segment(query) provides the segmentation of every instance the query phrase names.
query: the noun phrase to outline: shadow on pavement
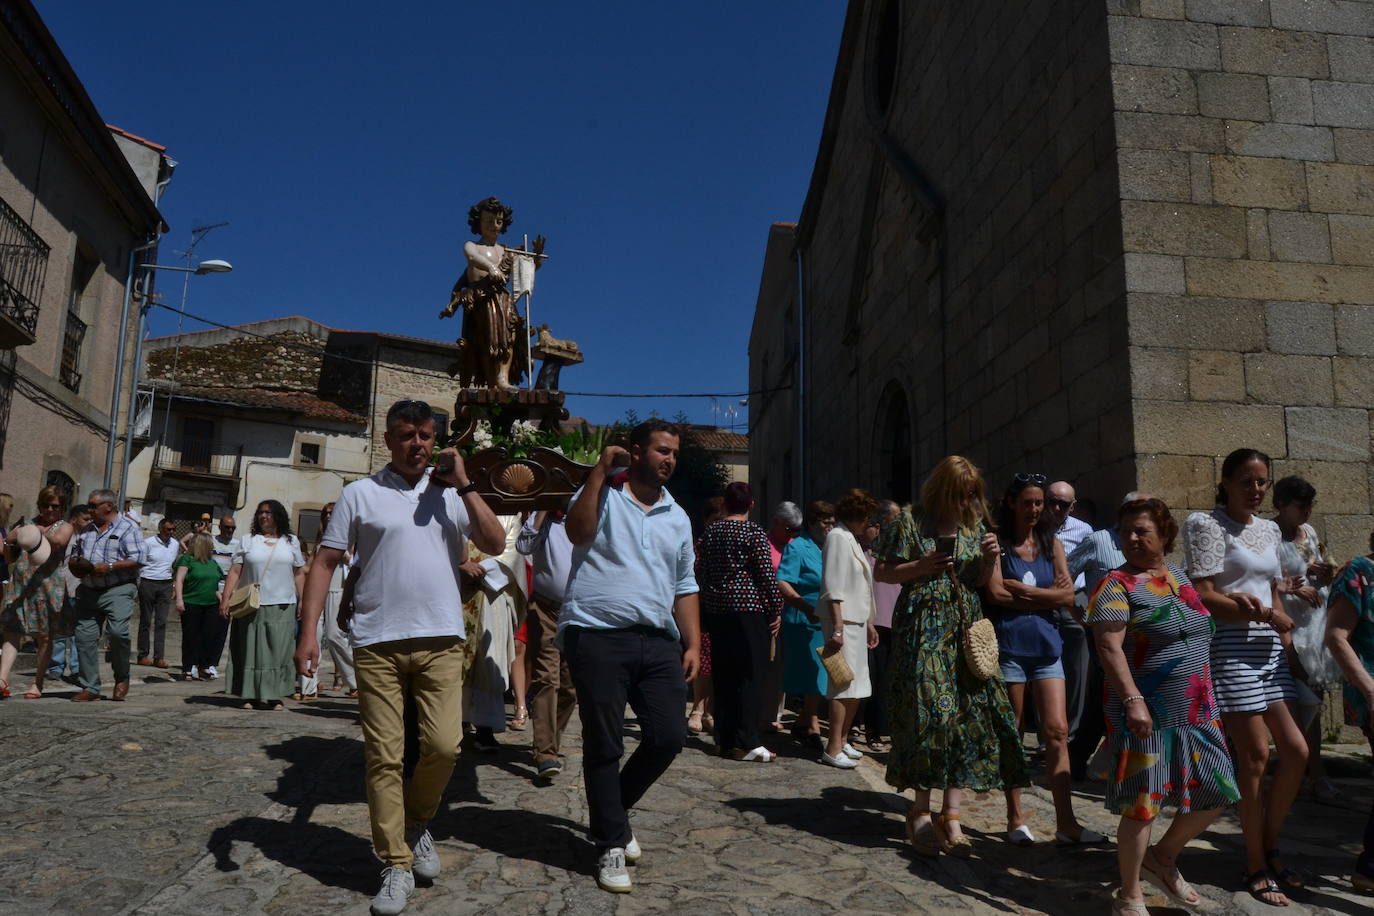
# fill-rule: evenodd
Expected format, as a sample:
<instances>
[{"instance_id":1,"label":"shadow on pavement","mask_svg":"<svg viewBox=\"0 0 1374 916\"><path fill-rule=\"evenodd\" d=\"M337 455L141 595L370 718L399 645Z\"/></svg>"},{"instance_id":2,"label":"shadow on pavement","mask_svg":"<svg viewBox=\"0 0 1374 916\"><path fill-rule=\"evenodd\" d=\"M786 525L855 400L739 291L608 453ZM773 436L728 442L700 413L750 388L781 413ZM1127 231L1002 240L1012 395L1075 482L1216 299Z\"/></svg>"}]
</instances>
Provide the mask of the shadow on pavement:
<instances>
[{"instance_id":1,"label":"shadow on pavement","mask_svg":"<svg viewBox=\"0 0 1374 916\"><path fill-rule=\"evenodd\" d=\"M288 868L305 873L321 883L361 893L375 891L376 873L381 868L373 854L370 840L336 827L311 822L316 808L321 805L345 805L365 802L364 768L362 742L356 738L301 736L263 747L269 758L287 761L274 790L266 793L268 798L294 810L287 821L252 816L243 817L213 831L206 845L220 871L231 872L241 867L232 857L233 842L249 843L264 856ZM187 701L212 702L219 698L197 697Z\"/></svg>"},{"instance_id":2,"label":"shadow on pavement","mask_svg":"<svg viewBox=\"0 0 1374 916\"><path fill-rule=\"evenodd\" d=\"M759 814L771 825L784 825L800 831L812 833L824 839L860 847L877 848L889 847L901 842L902 822L893 820L888 793L850 787L829 787L824 789L819 797L767 798L737 798L728 800L726 804L738 810Z\"/></svg>"},{"instance_id":3,"label":"shadow on pavement","mask_svg":"<svg viewBox=\"0 0 1374 916\"><path fill-rule=\"evenodd\" d=\"M429 827L436 840L455 839L475 847L485 849L506 857L529 860L577 874L585 870L593 855L592 846L584 839L585 828L565 818L521 809L494 809L482 806L468 805L441 811Z\"/></svg>"}]
</instances>

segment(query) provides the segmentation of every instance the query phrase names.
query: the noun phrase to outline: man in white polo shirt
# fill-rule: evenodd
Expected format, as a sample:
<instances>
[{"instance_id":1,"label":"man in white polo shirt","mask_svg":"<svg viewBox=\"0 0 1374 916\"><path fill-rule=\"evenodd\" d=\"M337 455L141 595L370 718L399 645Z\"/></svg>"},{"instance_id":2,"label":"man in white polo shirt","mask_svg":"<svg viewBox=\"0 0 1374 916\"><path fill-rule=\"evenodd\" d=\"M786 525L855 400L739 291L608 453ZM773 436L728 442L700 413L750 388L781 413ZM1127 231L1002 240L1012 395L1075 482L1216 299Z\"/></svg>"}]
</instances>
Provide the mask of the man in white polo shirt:
<instances>
[{"instance_id":1,"label":"man in white polo shirt","mask_svg":"<svg viewBox=\"0 0 1374 916\"><path fill-rule=\"evenodd\" d=\"M354 589L351 632L365 750L367 793L374 849L383 863L382 886L371 907L380 916L402 912L414 888L415 876L432 879L440 873L440 861L426 825L436 812L454 765L460 738L463 624L459 568L467 556L468 537L483 553L498 554L505 548L505 531L468 479L461 457L451 448L440 453L441 463L453 462L447 470L429 468L436 435L432 409L422 401L404 400L393 404L387 415L385 439L392 459L379 473L345 486L312 565L304 591L296 664L299 674L315 675L320 660L316 629L333 573L350 547L361 571ZM409 696L418 714L420 756L408 787L403 784L404 711Z\"/></svg>"}]
</instances>

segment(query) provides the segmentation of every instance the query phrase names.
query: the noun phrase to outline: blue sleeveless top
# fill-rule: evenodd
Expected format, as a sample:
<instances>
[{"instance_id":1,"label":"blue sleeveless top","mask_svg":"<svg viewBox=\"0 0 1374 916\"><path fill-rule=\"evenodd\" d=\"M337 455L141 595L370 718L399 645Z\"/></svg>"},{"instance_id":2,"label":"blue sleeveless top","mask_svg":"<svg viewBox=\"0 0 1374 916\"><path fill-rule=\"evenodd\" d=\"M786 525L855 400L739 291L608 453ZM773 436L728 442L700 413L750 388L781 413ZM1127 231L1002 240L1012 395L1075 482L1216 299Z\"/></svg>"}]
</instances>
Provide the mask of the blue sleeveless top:
<instances>
[{"instance_id":1,"label":"blue sleeveless top","mask_svg":"<svg viewBox=\"0 0 1374 916\"><path fill-rule=\"evenodd\" d=\"M1024 611L1008 609L993 605L997 612L990 615L998 638L1000 654L1025 657L1061 657L1063 649L1062 639L1051 617L1051 611ZM1032 561L1024 560L1011 551L1004 551L1001 556L1001 570L1004 580L1020 581L1038 588L1051 588L1055 577L1052 558L1041 555Z\"/></svg>"}]
</instances>

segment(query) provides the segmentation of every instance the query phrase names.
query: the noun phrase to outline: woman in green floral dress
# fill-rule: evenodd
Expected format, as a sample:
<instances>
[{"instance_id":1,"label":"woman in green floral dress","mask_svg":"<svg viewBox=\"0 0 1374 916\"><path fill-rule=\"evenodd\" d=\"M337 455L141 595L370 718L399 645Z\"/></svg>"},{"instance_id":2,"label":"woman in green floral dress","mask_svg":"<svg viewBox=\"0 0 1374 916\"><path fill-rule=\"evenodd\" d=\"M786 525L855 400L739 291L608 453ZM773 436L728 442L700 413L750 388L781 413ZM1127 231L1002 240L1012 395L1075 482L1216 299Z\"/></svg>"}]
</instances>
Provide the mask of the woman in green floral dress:
<instances>
[{"instance_id":1,"label":"woman in green floral dress","mask_svg":"<svg viewBox=\"0 0 1374 916\"><path fill-rule=\"evenodd\" d=\"M882 532L875 548L875 578L908 586L894 613L889 693L892 740L886 780L899 790L915 789L915 802L907 817L907 834L917 854L935 855L941 850L965 857L972 850L957 821L962 789L986 793L1028 786L1022 746L1004 684L998 676L981 681L970 674L962 657L961 629L984 617L977 590L985 584L999 552L996 536L988 532L985 487L978 469L965 458L950 455L937 466L922 488L921 505L913 512L904 512ZM934 788L944 789L939 822L931 820L930 792ZM953 557L937 551L937 537L956 537ZM951 570L958 577L958 594L949 576Z\"/></svg>"}]
</instances>

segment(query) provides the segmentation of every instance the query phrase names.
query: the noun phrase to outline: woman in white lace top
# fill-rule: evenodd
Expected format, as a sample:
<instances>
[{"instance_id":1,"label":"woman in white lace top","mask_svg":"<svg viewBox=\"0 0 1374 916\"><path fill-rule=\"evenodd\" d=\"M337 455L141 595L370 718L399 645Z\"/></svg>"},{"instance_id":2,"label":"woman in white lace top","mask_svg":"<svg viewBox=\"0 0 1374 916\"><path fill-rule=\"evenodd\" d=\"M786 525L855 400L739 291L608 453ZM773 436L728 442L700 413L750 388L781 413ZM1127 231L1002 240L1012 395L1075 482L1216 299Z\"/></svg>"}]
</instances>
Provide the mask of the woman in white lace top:
<instances>
[{"instance_id":1,"label":"woman in white lace top","mask_svg":"<svg viewBox=\"0 0 1374 916\"><path fill-rule=\"evenodd\" d=\"M1211 671L1218 705L1234 749L1237 778L1241 795L1239 809L1246 845L1246 887L1254 898L1270 905L1287 906L1283 889L1298 890L1305 886L1301 876L1280 862L1277 837L1301 785L1308 755L1306 741L1287 703L1297 698L1284 649L1294 623L1283 607L1279 591L1281 534L1278 525L1257 515L1271 484L1269 457L1255 449L1238 449L1224 459L1215 510L1191 514L1184 525L1184 544L1187 572L1218 625L1211 649ZM1267 799L1262 789L1272 735L1280 760Z\"/></svg>"}]
</instances>

